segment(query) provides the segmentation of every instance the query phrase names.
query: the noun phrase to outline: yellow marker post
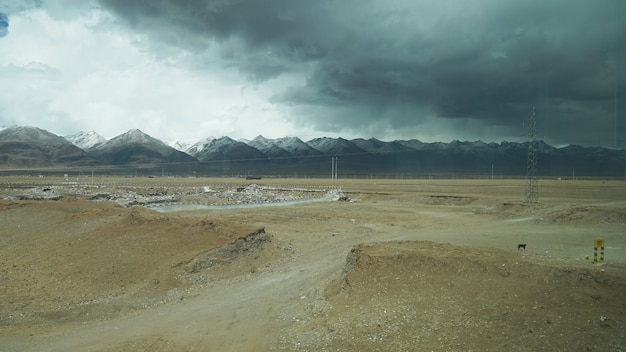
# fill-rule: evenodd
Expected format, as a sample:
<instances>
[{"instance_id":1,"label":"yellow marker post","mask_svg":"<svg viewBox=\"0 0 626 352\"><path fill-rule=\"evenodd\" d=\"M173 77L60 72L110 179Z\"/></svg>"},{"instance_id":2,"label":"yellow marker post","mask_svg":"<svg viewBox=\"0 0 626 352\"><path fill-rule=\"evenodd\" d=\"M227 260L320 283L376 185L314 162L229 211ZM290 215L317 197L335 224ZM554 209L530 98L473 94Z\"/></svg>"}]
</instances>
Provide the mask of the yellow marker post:
<instances>
[{"instance_id":1,"label":"yellow marker post","mask_svg":"<svg viewBox=\"0 0 626 352\"><path fill-rule=\"evenodd\" d=\"M594 240L594 257L593 264L596 265L600 265L604 264L604 256L605 240L601 238L599 238ZM598 248L600 248L600 258L598 261Z\"/></svg>"}]
</instances>

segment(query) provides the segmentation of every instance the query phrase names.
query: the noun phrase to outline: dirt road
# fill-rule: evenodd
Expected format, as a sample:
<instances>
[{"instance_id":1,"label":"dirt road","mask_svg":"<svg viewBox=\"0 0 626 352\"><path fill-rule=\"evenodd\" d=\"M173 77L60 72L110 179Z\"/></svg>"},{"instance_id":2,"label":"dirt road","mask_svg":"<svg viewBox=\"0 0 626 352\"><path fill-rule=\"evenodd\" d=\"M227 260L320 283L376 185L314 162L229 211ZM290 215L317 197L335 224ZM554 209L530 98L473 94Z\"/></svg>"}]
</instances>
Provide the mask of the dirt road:
<instances>
[{"instance_id":1,"label":"dirt road","mask_svg":"<svg viewBox=\"0 0 626 352\"><path fill-rule=\"evenodd\" d=\"M0 348L7 351L322 351L378 350L383 351L477 350L486 351L626 351L626 273L626 237L626 185L622 182L582 181L547 181L540 183L540 204L523 204L524 185L522 181L499 180L410 181L406 180L345 180L341 187L350 201L327 201L279 207L160 213L136 207L130 208L78 200L34 201L3 201L0 207L2 279L10 285L2 292ZM594 238L605 238L606 265L592 266ZM245 237L262 228L267 237ZM526 251L517 249L517 243L527 243ZM298 185L312 180L291 180ZM209 264L191 269L198 262ZM234 245L240 237L249 239Z\"/></svg>"}]
</instances>

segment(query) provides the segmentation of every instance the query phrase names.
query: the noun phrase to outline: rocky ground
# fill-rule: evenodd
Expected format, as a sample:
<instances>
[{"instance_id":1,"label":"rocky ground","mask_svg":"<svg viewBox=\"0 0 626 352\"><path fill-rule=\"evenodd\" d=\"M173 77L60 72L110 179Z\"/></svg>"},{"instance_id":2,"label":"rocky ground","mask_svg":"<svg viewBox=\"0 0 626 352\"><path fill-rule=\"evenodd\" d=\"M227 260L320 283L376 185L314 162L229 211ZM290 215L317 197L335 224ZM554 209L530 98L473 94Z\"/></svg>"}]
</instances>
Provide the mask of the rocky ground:
<instances>
[{"instance_id":1,"label":"rocky ground","mask_svg":"<svg viewBox=\"0 0 626 352\"><path fill-rule=\"evenodd\" d=\"M253 200L256 205L310 196L318 200L327 192L328 180L256 180L254 184L229 180L170 180L167 184L111 180L97 187L36 179L37 183L0 179L0 280L0 350L7 351L513 351L626 351L626 237L626 183L615 181L541 181L539 204L525 204L523 180L342 180L343 197L279 207L159 212L134 204L151 204L154 198L177 195L166 202L213 204ZM606 240L605 265L593 265L593 241L600 236ZM526 243L526 250L517 250L518 243ZM226 198L230 193L244 198ZM79 194L78 189L94 190Z\"/></svg>"},{"instance_id":2,"label":"rocky ground","mask_svg":"<svg viewBox=\"0 0 626 352\"><path fill-rule=\"evenodd\" d=\"M62 198L81 199L96 201L105 201L128 207L133 206L156 206L199 205L216 206L248 204L252 205L313 200L340 194L340 190L335 187L321 186L299 187L275 185L261 185L253 183L223 183L199 185L194 178L188 184L179 180L170 184L167 179L157 182L143 183L141 179L132 181L115 179L91 182L87 179L81 182L58 179L47 182L45 180L11 179L10 182L4 182L2 192L2 200L58 200Z\"/></svg>"}]
</instances>

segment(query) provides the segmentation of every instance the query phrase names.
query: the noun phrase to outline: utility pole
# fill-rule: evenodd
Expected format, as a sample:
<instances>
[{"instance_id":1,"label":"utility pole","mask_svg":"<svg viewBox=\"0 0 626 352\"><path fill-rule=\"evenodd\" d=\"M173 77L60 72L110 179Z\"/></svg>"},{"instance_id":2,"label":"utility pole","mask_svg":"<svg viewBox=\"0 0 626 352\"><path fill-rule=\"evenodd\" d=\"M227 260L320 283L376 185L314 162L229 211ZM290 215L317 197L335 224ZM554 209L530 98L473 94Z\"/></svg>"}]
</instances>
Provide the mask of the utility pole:
<instances>
[{"instance_id":1,"label":"utility pole","mask_svg":"<svg viewBox=\"0 0 626 352\"><path fill-rule=\"evenodd\" d=\"M538 194L537 167L536 125L535 110L534 106L529 120L530 130L530 140L528 148L527 169L526 177L527 183L525 202L528 203L538 203Z\"/></svg>"}]
</instances>

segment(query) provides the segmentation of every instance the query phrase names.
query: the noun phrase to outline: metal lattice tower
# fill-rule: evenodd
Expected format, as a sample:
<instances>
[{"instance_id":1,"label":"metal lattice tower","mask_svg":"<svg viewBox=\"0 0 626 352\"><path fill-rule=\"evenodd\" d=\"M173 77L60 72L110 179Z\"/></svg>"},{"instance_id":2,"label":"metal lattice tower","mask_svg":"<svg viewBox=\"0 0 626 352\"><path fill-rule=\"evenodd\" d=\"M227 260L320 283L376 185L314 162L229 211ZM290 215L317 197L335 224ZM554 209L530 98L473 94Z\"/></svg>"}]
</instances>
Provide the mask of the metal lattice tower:
<instances>
[{"instance_id":1,"label":"metal lattice tower","mask_svg":"<svg viewBox=\"0 0 626 352\"><path fill-rule=\"evenodd\" d=\"M527 179L527 184L525 202L528 203L538 203L538 191L537 168L537 154L536 131L536 127L535 108L533 107L531 115L529 119L530 135L530 140L528 148L527 169L526 177Z\"/></svg>"},{"instance_id":2,"label":"metal lattice tower","mask_svg":"<svg viewBox=\"0 0 626 352\"><path fill-rule=\"evenodd\" d=\"M333 182L338 179L337 178L338 161L338 157L331 157L331 179Z\"/></svg>"}]
</instances>

